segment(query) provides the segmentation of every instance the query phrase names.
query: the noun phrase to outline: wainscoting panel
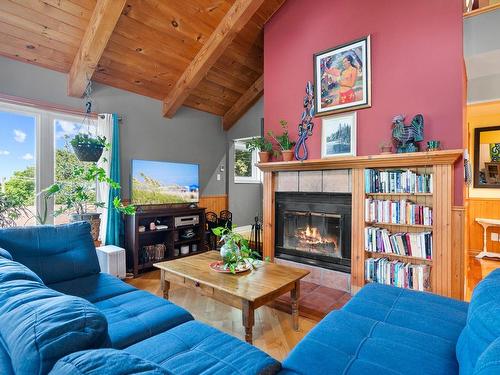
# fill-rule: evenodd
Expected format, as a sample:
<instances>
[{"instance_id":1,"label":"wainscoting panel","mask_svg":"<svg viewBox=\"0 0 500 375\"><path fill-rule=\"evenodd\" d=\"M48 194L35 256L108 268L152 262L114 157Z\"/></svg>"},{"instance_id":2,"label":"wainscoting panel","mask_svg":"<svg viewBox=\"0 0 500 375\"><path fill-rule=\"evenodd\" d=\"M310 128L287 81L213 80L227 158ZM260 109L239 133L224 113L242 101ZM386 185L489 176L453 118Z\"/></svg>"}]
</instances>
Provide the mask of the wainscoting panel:
<instances>
[{"instance_id":1,"label":"wainscoting panel","mask_svg":"<svg viewBox=\"0 0 500 375\"><path fill-rule=\"evenodd\" d=\"M468 263L466 266L467 278L466 299L469 299L472 291L475 286L481 279L481 269L479 261L474 257L483 249L483 230L481 225L475 222L475 218L491 218L500 219L500 199L482 198L470 198L468 201L468 213L467 218L468 222L466 224L468 228L468 242L466 250L467 252L466 258ZM488 251L500 252L500 242L497 241L491 242L491 233L494 232L500 233L500 228L488 228L487 237L487 247Z\"/></svg>"},{"instance_id":2,"label":"wainscoting panel","mask_svg":"<svg viewBox=\"0 0 500 375\"><path fill-rule=\"evenodd\" d=\"M210 196L206 196L201 196L200 198L199 207L206 208L206 212L211 211L217 213L219 216L220 211L228 209L228 195L214 195Z\"/></svg>"}]
</instances>

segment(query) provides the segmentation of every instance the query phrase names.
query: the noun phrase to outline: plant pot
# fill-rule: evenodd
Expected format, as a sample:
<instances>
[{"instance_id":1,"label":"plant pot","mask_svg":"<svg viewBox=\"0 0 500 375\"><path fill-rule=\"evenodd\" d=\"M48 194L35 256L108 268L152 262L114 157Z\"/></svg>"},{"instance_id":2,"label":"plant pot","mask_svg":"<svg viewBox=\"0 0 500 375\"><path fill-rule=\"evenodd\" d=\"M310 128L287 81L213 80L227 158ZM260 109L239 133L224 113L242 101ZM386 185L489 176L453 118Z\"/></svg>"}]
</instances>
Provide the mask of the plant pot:
<instances>
[{"instance_id":1,"label":"plant pot","mask_svg":"<svg viewBox=\"0 0 500 375\"><path fill-rule=\"evenodd\" d=\"M380 148L380 154L391 154L392 152L392 146L384 146Z\"/></svg>"},{"instance_id":2,"label":"plant pot","mask_svg":"<svg viewBox=\"0 0 500 375\"><path fill-rule=\"evenodd\" d=\"M80 161L87 162L97 162L102 155L104 149L104 145L94 144L80 144L76 145L71 145L77 157Z\"/></svg>"},{"instance_id":3,"label":"plant pot","mask_svg":"<svg viewBox=\"0 0 500 375\"><path fill-rule=\"evenodd\" d=\"M90 223L91 227L91 234L94 241L97 241L99 237L100 226L101 220L100 218L101 214L99 213L88 213L84 214L70 214L69 217L70 222L85 221Z\"/></svg>"},{"instance_id":4,"label":"plant pot","mask_svg":"<svg viewBox=\"0 0 500 375\"><path fill-rule=\"evenodd\" d=\"M292 161L294 158L294 151L292 150L285 150L281 151L283 161Z\"/></svg>"},{"instance_id":5,"label":"plant pot","mask_svg":"<svg viewBox=\"0 0 500 375\"><path fill-rule=\"evenodd\" d=\"M263 153L262 151L258 153L259 157L259 161L262 163L266 163L269 162L270 157L270 153L265 151Z\"/></svg>"},{"instance_id":6,"label":"plant pot","mask_svg":"<svg viewBox=\"0 0 500 375\"><path fill-rule=\"evenodd\" d=\"M225 257L227 253L232 251L236 253L240 252L239 251L239 249L237 245L233 245L232 247L227 246L227 244L223 244L220 249L220 254L223 259Z\"/></svg>"}]
</instances>

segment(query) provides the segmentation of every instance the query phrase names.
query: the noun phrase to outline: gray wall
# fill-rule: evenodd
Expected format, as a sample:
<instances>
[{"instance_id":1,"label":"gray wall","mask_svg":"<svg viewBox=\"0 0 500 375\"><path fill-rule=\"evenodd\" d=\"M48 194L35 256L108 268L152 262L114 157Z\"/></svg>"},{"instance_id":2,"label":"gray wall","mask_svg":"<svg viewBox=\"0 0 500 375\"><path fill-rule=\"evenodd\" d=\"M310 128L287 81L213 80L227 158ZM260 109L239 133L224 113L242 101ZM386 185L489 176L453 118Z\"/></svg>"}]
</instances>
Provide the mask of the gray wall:
<instances>
[{"instance_id":1,"label":"gray wall","mask_svg":"<svg viewBox=\"0 0 500 375\"><path fill-rule=\"evenodd\" d=\"M233 140L236 139L261 135L261 120L263 117L263 98L261 98L253 107L249 109L245 115L227 132L228 156L227 169L228 173L227 182L229 209L233 214L233 222L238 226L253 224L255 215L262 216L262 184L250 184L234 183L234 147Z\"/></svg>"},{"instance_id":2,"label":"gray wall","mask_svg":"<svg viewBox=\"0 0 500 375\"><path fill-rule=\"evenodd\" d=\"M181 108L173 119L167 119L162 116L162 102L107 86L95 84L94 89L94 111L105 113L117 113L123 117L121 128L121 167L123 194L126 199L129 195L129 179L131 159L167 160L200 163L200 183L203 195L218 195L226 193L225 174L220 172L220 166L225 166L226 136L221 126L221 117L183 107ZM0 93L28 98L83 109L82 99L68 97L66 93L67 75L46 69L0 57ZM220 181L215 177L220 173Z\"/></svg>"},{"instance_id":3,"label":"gray wall","mask_svg":"<svg viewBox=\"0 0 500 375\"><path fill-rule=\"evenodd\" d=\"M464 19L464 56L467 68L468 84L468 103L497 100L500 99L500 10L496 10Z\"/></svg>"}]
</instances>

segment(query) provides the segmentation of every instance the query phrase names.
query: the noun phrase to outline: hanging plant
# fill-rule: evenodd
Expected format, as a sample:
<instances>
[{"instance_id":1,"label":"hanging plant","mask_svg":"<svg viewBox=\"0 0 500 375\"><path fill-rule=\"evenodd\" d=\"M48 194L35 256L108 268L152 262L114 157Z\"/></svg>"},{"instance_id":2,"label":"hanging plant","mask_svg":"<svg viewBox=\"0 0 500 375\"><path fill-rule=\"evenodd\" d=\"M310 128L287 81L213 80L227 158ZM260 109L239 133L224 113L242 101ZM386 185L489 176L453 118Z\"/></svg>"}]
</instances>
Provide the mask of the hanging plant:
<instances>
[{"instance_id":1,"label":"hanging plant","mask_svg":"<svg viewBox=\"0 0 500 375\"><path fill-rule=\"evenodd\" d=\"M93 137L89 134L77 134L70 142L71 145L77 157L80 161L87 162L97 162L102 155L103 151L106 146L106 138L102 136Z\"/></svg>"}]
</instances>

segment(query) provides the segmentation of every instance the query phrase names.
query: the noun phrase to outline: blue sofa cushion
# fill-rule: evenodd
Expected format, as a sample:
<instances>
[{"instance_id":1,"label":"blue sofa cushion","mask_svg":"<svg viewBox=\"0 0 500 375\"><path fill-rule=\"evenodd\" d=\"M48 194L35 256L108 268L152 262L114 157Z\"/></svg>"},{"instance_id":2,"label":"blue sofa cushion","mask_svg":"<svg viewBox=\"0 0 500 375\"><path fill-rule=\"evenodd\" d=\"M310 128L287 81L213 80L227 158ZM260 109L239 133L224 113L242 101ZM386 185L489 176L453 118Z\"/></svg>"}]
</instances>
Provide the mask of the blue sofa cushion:
<instances>
[{"instance_id":1,"label":"blue sofa cushion","mask_svg":"<svg viewBox=\"0 0 500 375\"><path fill-rule=\"evenodd\" d=\"M330 313L297 345L283 363L284 374L308 374L312 373L345 374L448 374L459 372L455 352L456 342L466 322L468 304L463 302L427 293L419 292L378 284L369 284L360 290L342 310Z\"/></svg>"},{"instance_id":2,"label":"blue sofa cushion","mask_svg":"<svg viewBox=\"0 0 500 375\"><path fill-rule=\"evenodd\" d=\"M365 286L342 309L352 313L390 324L440 337L455 343L465 325L467 317L468 303L429 293L421 292L373 283Z\"/></svg>"},{"instance_id":3,"label":"blue sofa cushion","mask_svg":"<svg viewBox=\"0 0 500 375\"><path fill-rule=\"evenodd\" d=\"M130 353L155 363L167 370L177 375L188 374L275 374L281 367L280 363L258 349L242 341L197 321L190 321L134 345L125 349Z\"/></svg>"},{"instance_id":4,"label":"blue sofa cushion","mask_svg":"<svg viewBox=\"0 0 500 375\"><path fill-rule=\"evenodd\" d=\"M105 316L108 321L108 330L113 348L121 349L128 346L184 323L193 319L192 315L182 308L174 304L169 301L158 297L148 292L135 289L125 294L121 294L96 302L95 305Z\"/></svg>"},{"instance_id":5,"label":"blue sofa cushion","mask_svg":"<svg viewBox=\"0 0 500 375\"><path fill-rule=\"evenodd\" d=\"M130 285L111 275L104 273L99 273L73 280L50 284L47 286L62 293L77 296L85 299L93 303L99 302L122 294L137 290L137 289Z\"/></svg>"},{"instance_id":6,"label":"blue sofa cushion","mask_svg":"<svg viewBox=\"0 0 500 375\"><path fill-rule=\"evenodd\" d=\"M500 268L491 273L476 286L473 293L467 318L467 323L460 336L456 351L458 360L460 364L461 373L466 374L472 374L476 365L477 360L493 341L500 337Z\"/></svg>"},{"instance_id":7,"label":"blue sofa cushion","mask_svg":"<svg viewBox=\"0 0 500 375\"><path fill-rule=\"evenodd\" d=\"M500 374L500 337L491 343L488 347L481 355L478 359L473 375L496 375Z\"/></svg>"},{"instance_id":8,"label":"blue sofa cushion","mask_svg":"<svg viewBox=\"0 0 500 375\"><path fill-rule=\"evenodd\" d=\"M47 284L60 282L99 273L100 270L94 244L90 232L90 224L86 222L75 223L53 226L39 226L19 228L8 228L0 229L0 247L4 248L12 255L13 259L25 265L32 270Z\"/></svg>"},{"instance_id":9,"label":"blue sofa cushion","mask_svg":"<svg viewBox=\"0 0 500 375\"><path fill-rule=\"evenodd\" d=\"M55 363L62 357L75 351L106 346L109 342L107 331L107 322L103 315L90 303L80 298L64 295L48 288L40 282L31 280L12 280L0 283L0 315L2 319L0 326L0 334L3 347L10 357L12 367L15 373L22 374L43 374L48 373Z\"/></svg>"},{"instance_id":10,"label":"blue sofa cushion","mask_svg":"<svg viewBox=\"0 0 500 375\"><path fill-rule=\"evenodd\" d=\"M2 248L0 248L0 257L6 258L7 259L12 260L12 255L6 250Z\"/></svg>"},{"instance_id":11,"label":"blue sofa cushion","mask_svg":"<svg viewBox=\"0 0 500 375\"><path fill-rule=\"evenodd\" d=\"M0 257L0 284L10 281L19 280L29 280L40 283L43 283L41 279L32 271L25 266L19 263L3 257Z\"/></svg>"},{"instance_id":12,"label":"blue sofa cushion","mask_svg":"<svg viewBox=\"0 0 500 375\"><path fill-rule=\"evenodd\" d=\"M1 335L0 336L0 374L5 375L14 375L14 370L13 370L9 354L5 345L3 342Z\"/></svg>"},{"instance_id":13,"label":"blue sofa cushion","mask_svg":"<svg viewBox=\"0 0 500 375\"><path fill-rule=\"evenodd\" d=\"M127 375L131 374L152 375L170 375L169 372L155 364L123 351L112 349L100 349L98 350L90 350L73 353L59 360L55 365L49 375L72 375L76 374L85 375Z\"/></svg>"},{"instance_id":14,"label":"blue sofa cushion","mask_svg":"<svg viewBox=\"0 0 500 375\"><path fill-rule=\"evenodd\" d=\"M458 372L458 365L455 356L455 343L440 337L354 314L344 310L337 310L327 315L294 349L284 362L284 368L299 374L390 374L394 373L411 374L450 374Z\"/></svg>"}]
</instances>

